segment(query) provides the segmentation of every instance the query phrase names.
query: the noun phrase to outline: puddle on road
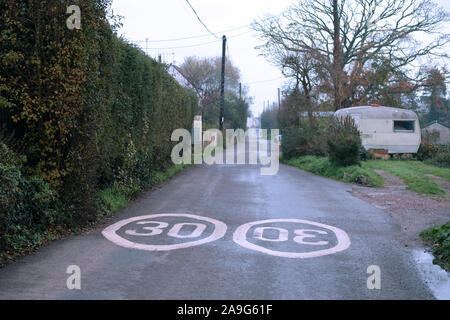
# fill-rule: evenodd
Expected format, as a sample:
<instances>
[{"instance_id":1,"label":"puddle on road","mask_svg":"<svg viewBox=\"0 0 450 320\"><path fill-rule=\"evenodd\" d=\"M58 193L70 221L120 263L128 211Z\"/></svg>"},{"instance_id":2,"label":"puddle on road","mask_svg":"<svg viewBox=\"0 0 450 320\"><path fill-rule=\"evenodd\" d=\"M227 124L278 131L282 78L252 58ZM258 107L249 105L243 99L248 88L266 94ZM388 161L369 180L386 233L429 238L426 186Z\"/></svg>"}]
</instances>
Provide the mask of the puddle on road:
<instances>
[{"instance_id":1,"label":"puddle on road","mask_svg":"<svg viewBox=\"0 0 450 320\"><path fill-rule=\"evenodd\" d=\"M425 281L435 297L440 300L450 300L450 274L437 265L433 264L433 256L430 252L426 252L422 249L423 250L413 250L414 261L415 260L417 264L423 280Z\"/></svg>"}]
</instances>

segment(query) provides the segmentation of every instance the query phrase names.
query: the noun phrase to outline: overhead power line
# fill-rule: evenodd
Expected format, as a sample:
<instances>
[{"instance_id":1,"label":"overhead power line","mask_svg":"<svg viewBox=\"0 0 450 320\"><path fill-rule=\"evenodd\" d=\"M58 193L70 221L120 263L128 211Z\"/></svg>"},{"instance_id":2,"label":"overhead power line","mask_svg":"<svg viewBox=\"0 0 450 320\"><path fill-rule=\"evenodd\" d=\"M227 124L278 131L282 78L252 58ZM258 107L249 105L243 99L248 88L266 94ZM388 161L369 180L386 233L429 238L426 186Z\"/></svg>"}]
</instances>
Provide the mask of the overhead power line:
<instances>
[{"instance_id":1,"label":"overhead power line","mask_svg":"<svg viewBox=\"0 0 450 320\"><path fill-rule=\"evenodd\" d=\"M160 42L171 42L185 40L200 38L203 38L211 36L211 34L207 33L209 34L205 34L193 36L183 37L179 38L165 39L149 40L148 42L150 43L151 42L155 43ZM216 33L219 34L220 34L234 31L246 28L248 28L249 25L243 25L245 26L238 27L231 29L220 31ZM145 40L140 40L142 41L135 41L138 42L145 42ZM251 32L252 30L248 31Z\"/></svg>"},{"instance_id":2,"label":"overhead power line","mask_svg":"<svg viewBox=\"0 0 450 320\"><path fill-rule=\"evenodd\" d=\"M221 38L218 37L212 32L210 30L206 25L201 19L198 15L197 13L189 1L190 0L186 0L186 1L191 8L194 13L195 14L197 18L207 31L216 38L219 39Z\"/></svg>"},{"instance_id":3,"label":"overhead power line","mask_svg":"<svg viewBox=\"0 0 450 320\"><path fill-rule=\"evenodd\" d=\"M158 47L148 48L148 50L168 50L175 49L188 48L202 46L208 45L213 43L217 43L223 39L219 39L219 40L204 42L196 44L182 46L164 47ZM248 30L248 31L241 33L228 37L228 39L230 39L238 37L249 33L253 31L254 30ZM131 41L131 42L136 44L146 42L145 40L140 40L136 41Z\"/></svg>"},{"instance_id":4,"label":"overhead power line","mask_svg":"<svg viewBox=\"0 0 450 320\"><path fill-rule=\"evenodd\" d=\"M159 47L149 48L149 50L165 50L176 49L187 48L203 46L214 43L218 43L219 41L220 40L216 40L208 42L198 44L182 46L168 47Z\"/></svg>"}]
</instances>

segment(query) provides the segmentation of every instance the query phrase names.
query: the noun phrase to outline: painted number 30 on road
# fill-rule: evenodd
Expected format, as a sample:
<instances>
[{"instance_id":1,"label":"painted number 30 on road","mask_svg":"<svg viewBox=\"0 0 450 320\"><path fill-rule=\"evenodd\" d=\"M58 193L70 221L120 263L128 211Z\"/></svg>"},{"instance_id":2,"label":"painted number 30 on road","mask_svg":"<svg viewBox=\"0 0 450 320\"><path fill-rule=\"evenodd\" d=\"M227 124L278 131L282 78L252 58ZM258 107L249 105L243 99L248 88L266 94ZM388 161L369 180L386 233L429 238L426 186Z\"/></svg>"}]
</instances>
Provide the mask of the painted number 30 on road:
<instances>
[{"instance_id":1,"label":"painted number 30 on road","mask_svg":"<svg viewBox=\"0 0 450 320\"><path fill-rule=\"evenodd\" d=\"M272 219L247 223L238 227L233 235L233 241L242 247L275 256L291 258L311 258L335 253L347 249L350 245L350 239L344 231L335 227L311 221L298 219ZM218 240L226 234L227 228L226 224L218 220L198 215L175 213L166 213L141 216L122 220L106 228L102 233L107 239L120 246L130 248L151 251L166 251L191 247ZM291 250L283 250L283 246L289 246ZM315 248L313 251L304 248Z\"/></svg>"}]
</instances>

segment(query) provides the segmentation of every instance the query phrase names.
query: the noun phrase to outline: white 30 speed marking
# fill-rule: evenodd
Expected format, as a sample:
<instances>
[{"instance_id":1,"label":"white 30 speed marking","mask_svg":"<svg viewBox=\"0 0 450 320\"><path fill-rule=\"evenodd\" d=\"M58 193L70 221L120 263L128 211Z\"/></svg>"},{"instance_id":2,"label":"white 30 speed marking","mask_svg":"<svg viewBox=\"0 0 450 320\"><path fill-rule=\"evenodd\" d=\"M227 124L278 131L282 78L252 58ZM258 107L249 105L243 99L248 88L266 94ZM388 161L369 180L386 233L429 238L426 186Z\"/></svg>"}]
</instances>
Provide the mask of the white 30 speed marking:
<instances>
[{"instance_id":1,"label":"white 30 speed marking","mask_svg":"<svg viewBox=\"0 0 450 320\"><path fill-rule=\"evenodd\" d=\"M225 235L227 228L226 224L220 221L211 218L189 214L168 213L164 214L157 214L134 217L120 221L104 229L102 233L104 237L116 244L123 247L151 251L166 251L190 247L200 245L220 239ZM167 228L169 224L165 222L160 222L155 219L164 217L175 217L188 218L208 222L214 225L214 229L211 235L202 239L181 243L166 245L159 245L136 243L128 240L117 234L117 231L124 226L136 221L138 225L149 224L156 224L159 226L143 227L144 230L152 231L149 233L139 233L135 230L126 230L125 234L136 236L148 237L160 235ZM201 223L177 223L167 232L167 236L180 239L189 238L199 238L206 228L206 225ZM179 233L183 225L188 225L195 226L195 230L189 235L180 235Z\"/></svg>"},{"instance_id":2,"label":"white 30 speed marking","mask_svg":"<svg viewBox=\"0 0 450 320\"><path fill-rule=\"evenodd\" d=\"M291 258L312 258L336 253L345 250L350 246L351 242L347 234L341 229L331 226L307 220L293 219L271 219L252 222L242 225L234 232L233 238L234 242L246 248L275 256ZM268 224L270 223L296 223L305 224L329 230L333 232L337 239L337 244L333 247L325 249L308 252L285 252L272 250L256 244L252 243L247 240L247 232L254 226L262 224ZM282 228L270 227L261 227L255 229L253 237L258 240L262 240L268 242L283 242L288 241L288 231ZM292 240L296 243L304 245L320 246L327 245L328 241L310 241L316 236L310 233L322 234L326 234L328 233L322 230L306 229L299 229L294 231L296 237ZM279 231L279 239L274 239L264 238L263 233L265 229L270 229ZM308 242L304 240L308 238Z\"/></svg>"}]
</instances>

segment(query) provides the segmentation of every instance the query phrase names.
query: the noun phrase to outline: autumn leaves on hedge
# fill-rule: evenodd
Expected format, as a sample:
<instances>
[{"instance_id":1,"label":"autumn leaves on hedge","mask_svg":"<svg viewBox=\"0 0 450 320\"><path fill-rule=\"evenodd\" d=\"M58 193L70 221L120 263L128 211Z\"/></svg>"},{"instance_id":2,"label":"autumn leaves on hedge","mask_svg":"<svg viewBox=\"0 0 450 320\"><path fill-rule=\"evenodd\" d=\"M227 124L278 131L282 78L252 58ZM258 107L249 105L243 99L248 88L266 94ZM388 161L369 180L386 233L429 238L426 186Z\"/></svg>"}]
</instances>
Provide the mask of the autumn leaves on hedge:
<instances>
[{"instance_id":1,"label":"autumn leaves on hedge","mask_svg":"<svg viewBox=\"0 0 450 320\"><path fill-rule=\"evenodd\" d=\"M86 0L75 3L81 7L82 30L69 30L66 26L66 8L74 1L4 1L0 3L0 129L0 139L9 146L9 152L25 156L25 162L19 164L22 175L39 179L54 191L45 191L58 201L58 214L68 217L71 222L82 223L95 219L98 209L96 193L101 189L113 185L134 190L144 189L150 185L154 174L170 165L171 133L176 128L190 128L198 103L195 94L181 87L165 70L165 66L156 62L134 46L117 37L106 16L110 0ZM0 210L0 224L8 223L3 219L6 215L1 205ZM4 191L5 186L0 185L0 191ZM21 215L30 214L21 210ZM51 219L44 220L47 225Z\"/></svg>"}]
</instances>

